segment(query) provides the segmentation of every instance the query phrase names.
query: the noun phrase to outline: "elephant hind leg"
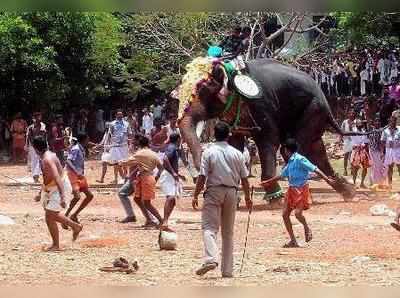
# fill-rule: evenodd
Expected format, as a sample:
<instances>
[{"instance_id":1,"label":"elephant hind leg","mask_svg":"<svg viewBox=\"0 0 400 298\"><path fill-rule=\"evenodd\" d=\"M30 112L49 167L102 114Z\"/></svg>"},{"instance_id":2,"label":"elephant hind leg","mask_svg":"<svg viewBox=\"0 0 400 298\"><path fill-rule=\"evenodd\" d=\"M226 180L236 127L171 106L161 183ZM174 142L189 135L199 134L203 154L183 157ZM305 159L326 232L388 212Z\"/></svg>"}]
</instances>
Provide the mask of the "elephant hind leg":
<instances>
[{"instance_id":1,"label":"elephant hind leg","mask_svg":"<svg viewBox=\"0 0 400 298\"><path fill-rule=\"evenodd\" d=\"M344 178L342 178L335 173L329 161L325 146L322 139L322 136L324 132L327 121L327 115L320 110L318 106L314 104L308 108L298 126L299 128L296 135L296 140L299 145L299 153L304 155L324 173L329 176L336 177L337 183L332 187L346 198L352 198L355 194L355 190L353 186L349 184Z\"/></svg>"}]
</instances>

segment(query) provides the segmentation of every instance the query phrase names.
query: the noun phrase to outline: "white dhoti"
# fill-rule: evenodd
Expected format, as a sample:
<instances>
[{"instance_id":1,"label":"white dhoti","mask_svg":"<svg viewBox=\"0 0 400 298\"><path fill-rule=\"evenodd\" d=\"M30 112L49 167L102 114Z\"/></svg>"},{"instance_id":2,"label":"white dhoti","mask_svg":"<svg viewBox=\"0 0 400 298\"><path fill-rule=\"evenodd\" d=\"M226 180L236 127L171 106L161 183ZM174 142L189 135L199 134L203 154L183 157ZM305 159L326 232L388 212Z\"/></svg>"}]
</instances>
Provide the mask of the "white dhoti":
<instances>
[{"instance_id":1,"label":"white dhoti","mask_svg":"<svg viewBox=\"0 0 400 298\"><path fill-rule=\"evenodd\" d=\"M386 151L385 155L384 164L385 166L389 166L393 164L400 165L400 148L394 148L386 147Z\"/></svg>"},{"instance_id":2,"label":"white dhoti","mask_svg":"<svg viewBox=\"0 0 400 298\"><path fill-rule=\"evenodd\" d=\"M40 158L37 154L33 146L29 146L29 152L30 160L31 172L33 177L40 176L42 173L40 165Z\"/></svg>"},{"instance_id":3,"label":"white dhoti","mask_svg":"<svg viewBox=\"0 0 400 298\"><path fill-rule=\"evenodd\" d=\"M101 156L101 161L103 162L110 163L111 159L111 155L109 151L104 151Z\"/></svg>"},{"instance_id":4,"label":"white dhoti","mask_svg":"<svg viewBox=\"0 0 400 298\"><path fill-rule=\"evenodd\" d=\"M125 145L117 146L113 146L111 147L109 152L110 156L110 163L118 163L118 162L127 160L129 156L129 149L127 144Z\"/></svg>"},{"instance_id":5,"label":"white dhoti","mask_svg":"<svg viewBox=\"0 0 400 298\"><path fill-rule=\"evenodd\" d=\"M161 189L164 194L169 197L180 197L182 194L182 185L178 180L177 182L174 178L168 171L164 170L161 175L159 179Z\"/></svg>"},{"instance_id":6,"label":"white dhoti","mask_svg":"<svg viewBox=\"0 0 400 298\"><path fill-rule=\"evenodd\" d=\"M45 210L53 211L55 212L59 212L63 210L63 208L61 205L61 198L57 185L53 185L49 186L44 186L42 190L41 197L42 205ZM66 207L68 207L70 201L72 196L72 188L69 180L67 176L65 175L62 179L63 184L64 188Z\"/></svg>"}]
</instances>

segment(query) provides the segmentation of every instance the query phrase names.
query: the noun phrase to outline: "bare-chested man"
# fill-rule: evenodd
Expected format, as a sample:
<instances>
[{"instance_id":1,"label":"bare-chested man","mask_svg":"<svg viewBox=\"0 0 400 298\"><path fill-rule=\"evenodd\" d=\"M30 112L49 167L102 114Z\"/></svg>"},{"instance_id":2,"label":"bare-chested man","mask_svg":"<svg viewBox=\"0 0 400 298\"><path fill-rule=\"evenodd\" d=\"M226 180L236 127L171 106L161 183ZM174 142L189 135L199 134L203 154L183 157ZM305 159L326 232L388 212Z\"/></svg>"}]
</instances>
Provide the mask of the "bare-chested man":
<instances>
[{"instance_id":1,"label":"bare-chested man","mask_svg":"<svg viewBox=\"0 0 400 298\"><path fill-rule=\"evenodd\" d=\"M34 199L37 201L42 200L42 203L45 210L45 218L53 243L46 251L60 251L59 238L59 232L57 223L70 227L73 232L73 241L75 241L82 229L82 225L75 222L61 214L62 209L67 208L67 198L71 196L72 190L68 177L65 174L59 160L55 154L48 150L45 137L41 136L38 136L33 139L33 147L40 158L40 163L43 176L43 185L39 195Z\"/></svg>"}]
</instances>

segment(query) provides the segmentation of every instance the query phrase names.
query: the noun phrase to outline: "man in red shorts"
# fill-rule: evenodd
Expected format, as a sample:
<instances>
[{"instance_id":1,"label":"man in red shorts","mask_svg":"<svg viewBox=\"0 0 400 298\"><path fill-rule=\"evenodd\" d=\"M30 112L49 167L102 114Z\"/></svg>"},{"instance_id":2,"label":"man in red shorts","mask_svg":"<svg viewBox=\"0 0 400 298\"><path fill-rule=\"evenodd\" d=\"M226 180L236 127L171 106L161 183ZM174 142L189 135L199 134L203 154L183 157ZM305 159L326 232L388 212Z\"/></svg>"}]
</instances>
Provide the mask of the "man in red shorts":
<instances>
[{"instance_id":1,"label":"man in red shorts","mask_svg":"<svg viewBox=\"0 0 400 298\"><path fill-rule=\"evenodd\" d=\"M145 228L152 228L158 225L154 223L154 222L151 216L155 217L158 221L160 225L163 221L162 217L152 203L156 196L156 183L159 178L163 168L162 164L158 157L158 155L149 148L149 139L143 135L137 135L136 139L140 148L128 161L121 163L122 166L133 167L138 167L138 174L134 179L135 187L134 200L141 210L146 219ZM132 208L128 197L132 191L132 186L130 186L130 192L123 190L119 193L121 201L126 211L132 210ZM154 178L154 173L157 168L158 174ZM127 213L128 217L133 216L130 211L131 215Z\"/></svg>"},{"instance_id":2,"label":"man in red shorts","mask_svg":"<svg viewBox=\"0 0 400 298\"><path fill-rule=\"evenodd\" d=\"M77 136L77 143L71 148L66 162L66 166L68 177L72 186L73 198L67 211L65 215L68 217L70 213L80 199L80 194L81 192L85 194L85 198L78 208L70 217L72 221L79 223L78 216L81 211L91 202L94 197L90 190L86 179L84 175L85 149L88 143L88 136L83 134Z\"/></svg>"},{"instance_id":3,"label":"man in red shorts","mask_svg":"<svg viewBox=\"0 0 400 298\"><path fill-rule=\"evenodd\" d=\"M311 201L311 197L308 182L309 174L313 172L320 176L322 178L329 184L335 183L329 178L305 157L297 153L298 146L294 139L288 139L283 147L284 149L285 160L288 160L287 164L282 171L281 175L272 178L260 183L265 187L283 178L288 178L289 187L285 197L283 213L282 214L285 226L290 237L290 241L282 247L286 248L299 247L296 238L294 234L290 217L292 211L295 211L295 215L297 219L304 227L306 243L312 241L312 233L302 212L310 208Z\"/></svg>"}]
</instances>

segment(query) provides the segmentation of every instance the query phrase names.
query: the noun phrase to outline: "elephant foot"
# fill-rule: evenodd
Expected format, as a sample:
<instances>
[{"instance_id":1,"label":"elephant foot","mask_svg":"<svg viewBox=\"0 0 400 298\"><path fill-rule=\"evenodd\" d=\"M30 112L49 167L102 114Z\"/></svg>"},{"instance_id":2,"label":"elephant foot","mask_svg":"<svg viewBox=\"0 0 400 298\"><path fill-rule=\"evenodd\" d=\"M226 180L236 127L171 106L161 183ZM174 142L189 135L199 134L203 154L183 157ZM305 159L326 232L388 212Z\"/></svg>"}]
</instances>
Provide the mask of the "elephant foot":
<instances>
[{"instance_id":1,"label":"elephant foot","mask_svg":"<svg viewBox=\"0 0 400 298\"><path fill-rule=\"evenodd\" d=\"M276 202L280 202L284 195L284 194L282 189L279 184L275 184L275 185L265 188L265 194L263 199L271 204L276 204Z\"/></svg>"},{"instance_id":2,"label":"elephant foot","mask_svg":"<svg viewBox=\"0 0 400 298\"><path fill-rule=\"evenodd\" d=\"M350 201L354 198L356 194L356 190L354 185L349 183L345 178L336 173L334 177L333 178L335 182L332 186L336 191L342 195L345 201Z\"/></svg>"}]
</instances>

